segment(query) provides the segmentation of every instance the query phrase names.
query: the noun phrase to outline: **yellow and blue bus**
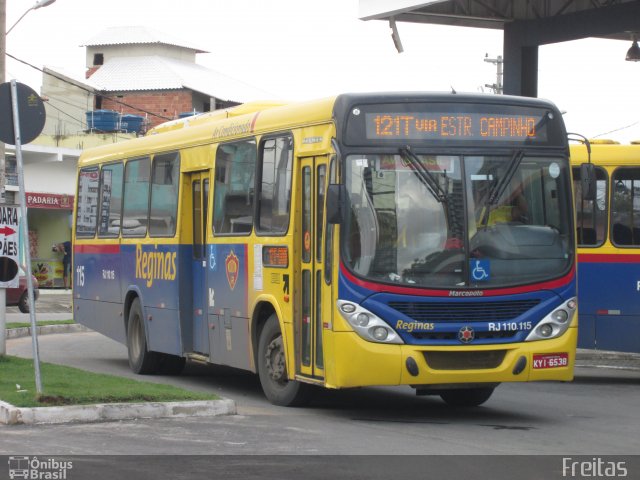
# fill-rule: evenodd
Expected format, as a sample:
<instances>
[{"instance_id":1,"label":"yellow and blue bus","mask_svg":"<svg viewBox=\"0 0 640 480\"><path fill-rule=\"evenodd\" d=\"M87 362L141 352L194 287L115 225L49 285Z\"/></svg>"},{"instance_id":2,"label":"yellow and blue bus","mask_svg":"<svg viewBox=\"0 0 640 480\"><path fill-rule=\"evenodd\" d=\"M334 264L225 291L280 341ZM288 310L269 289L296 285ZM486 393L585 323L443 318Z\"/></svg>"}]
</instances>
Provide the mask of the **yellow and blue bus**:
<instances>
[{"instance_id":1,"label":"yellow and blue bus","mask_svg":"<svg viewBox=\"0 0 640 480\"><path fill-rule=\"evenodd\" d=\"M139 374L179 372L187 359L257 372L266 397L277 405L299 405L309 400L313 388L411 385L418 394L435 394L451 405L476 406L486 401L500 382L572 380L577 336L575 236L568 143L562 118L556 107L547 101L504 96L417 93L347 94L311 102L249 104L162 124L138 139L85 151L80 157L74 235L74 320L128 345L130 367Z\"/></svg>"},{"instance_id":2,"label":"yellow and blue bus","mask_svg":"<svg viewBox=\"0 0 640 480\"><path fill-rule=\"evenodd\" d=\"M578 346L582 348L640 353L640 144L622 145L610 140L591 140L590 160L596 171L596 197L591 200L583 199L579 163L589 161L586 145L576 145L571 147L576 204L576 219L578 250L578 273L580 312L580 324Z\"/></svg>"}]
</instances>

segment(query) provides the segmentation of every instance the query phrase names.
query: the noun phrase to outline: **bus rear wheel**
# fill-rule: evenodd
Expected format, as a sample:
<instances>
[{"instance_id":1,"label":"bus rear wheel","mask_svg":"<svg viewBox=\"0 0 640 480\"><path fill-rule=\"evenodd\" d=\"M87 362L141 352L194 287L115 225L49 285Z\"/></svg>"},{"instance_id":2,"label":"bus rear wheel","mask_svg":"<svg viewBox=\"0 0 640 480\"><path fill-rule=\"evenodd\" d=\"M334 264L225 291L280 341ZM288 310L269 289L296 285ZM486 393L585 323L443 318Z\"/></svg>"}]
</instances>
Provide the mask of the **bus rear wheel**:
<instances>
[{"instance_id":1,"label":"bus rear wheel","mask_svg":"<svg viewBox=\"0 0 640 480\"><path fill-rule=\"evenodd\" d=\"M483 388L451 389L453 390L443 391L440 395L442 399L447 405L459 407L475 407L480 405L487 401L491 396L495 388L496 387L487 387Z\"/></svg>"},{"instance_id":2,"label":"bus rear wheel","mask_svg":"<svg viewBox=\"0 0 640 480\"><path fill-rule=\"evenodd\" d=\"M130 309L127 330L127 342L129 363L131 370L138 374L153 374L158 371L159 363L159 355L155 352L149 351L147 345L143 314L139 298L134 299Z\"/></svg>"},{"instance_id":3,"label":"bus rear wheel","mask_svg":"<svg viewBox=\"0 0 640 480\"><path fill-rule=\"evenodd\" d=\"M260 334L258 346L258 373L263 390L267 399L275 405L284 406L301 406L309 402L312 386L296 381L289 380L286 367L286 355L277 316L273 314L267 321Z\"/></svg>"}]
</instances>

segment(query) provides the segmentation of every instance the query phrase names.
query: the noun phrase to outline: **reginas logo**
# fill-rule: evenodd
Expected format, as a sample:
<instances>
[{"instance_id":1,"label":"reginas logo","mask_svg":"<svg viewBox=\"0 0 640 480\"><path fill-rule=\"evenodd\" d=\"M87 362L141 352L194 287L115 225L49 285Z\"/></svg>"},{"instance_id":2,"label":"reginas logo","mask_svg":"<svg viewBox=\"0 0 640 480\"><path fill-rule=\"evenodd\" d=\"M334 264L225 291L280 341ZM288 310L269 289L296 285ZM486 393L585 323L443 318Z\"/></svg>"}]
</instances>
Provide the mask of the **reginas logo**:
<instances>
[{"instance_id":1,"label":"reginas logo","mask_svg":"<svg viewBox=\"0 0 640 480\"><path fill-rule=\"evenodd\" d=\"M225 261L227 279L231 290L234 290L238 278L239 270L239 260L232 250L227 257Z\"/></svg>"},{"instance_id":2,"label":"reginas logo","mask_svg":"<svg viewBox=\"0 0 640 480\"><path fill-rule=\"evenodd\" d=\"M167 280L172 281L176 279L177 270L176 263L176 257L177 253L168 251L164 252L157 250L158 246L156 244L153 251L143 251L143 246L138 244L136 247L136 269L135 278L146 280L146 286L150 288L155 280Z\"/></svg>"}]
</instances>

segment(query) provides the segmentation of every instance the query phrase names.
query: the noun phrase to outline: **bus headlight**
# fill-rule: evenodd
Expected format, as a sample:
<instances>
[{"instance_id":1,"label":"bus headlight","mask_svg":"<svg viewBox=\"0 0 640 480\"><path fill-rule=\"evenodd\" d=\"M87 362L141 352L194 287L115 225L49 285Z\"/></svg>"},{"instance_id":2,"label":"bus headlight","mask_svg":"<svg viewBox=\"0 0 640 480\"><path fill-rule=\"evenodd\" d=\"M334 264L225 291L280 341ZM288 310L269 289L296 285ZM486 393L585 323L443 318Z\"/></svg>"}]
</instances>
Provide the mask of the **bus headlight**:
<instances>
[{"instance_id":1,"label":"bus headlight","mask_svg":"<svg viewBox=\"0 0 640 480\"><path fill-rule=\"evenodd\" d=\"M389 331L387 328L381 326L377 326L372 329L371 335L377 340L381 342L385 341L388 337Z\"/></svg>"},{"instance_id":2,"label":"bus headlight","mask_svg":"<svg viewBox=\"0 0 640 480\"><path fill-rule=\"evenodd\" d=\"M352 302L338 300L337 303L339 311L341 315L361 338L371 342L393 344L400 344L404 343L397 333L384 321L366 309Z\"/></svg>"},{"instance_id":3,"label":"bus headlight","mask_svg":"<svg viewBox=\"0 0 640 480\"><path fill-rule=\"evenodd\" d=\"M565 333L574 317L577 307L577 302L575 297L565 302L548 315L543 318L529 334L525 341L529 341L544 340L558 337Z\"/></svg>"},{"instance_id":4,"label":"bus headlight","mask_svg":"<svg viewBox=\"0 0 640 480\"><path fill-rule=\"evenodd\" d=\"M551 325L547 324L543 324L537 329L539 334L543 337L550 338L553 333L553 328Z\"/></svg>"},{"instance_id":5,"label":"bus headlight","mask_svg":"<svg viewBox=\"0 0 640 480\"><path fill-rule=\"evenodd\" d=\"M355 317L355 321L358 326L362 327L366 327L369 323L370 319L368 315L366 313L362 312Z\"/></svg>"}]
</instances>

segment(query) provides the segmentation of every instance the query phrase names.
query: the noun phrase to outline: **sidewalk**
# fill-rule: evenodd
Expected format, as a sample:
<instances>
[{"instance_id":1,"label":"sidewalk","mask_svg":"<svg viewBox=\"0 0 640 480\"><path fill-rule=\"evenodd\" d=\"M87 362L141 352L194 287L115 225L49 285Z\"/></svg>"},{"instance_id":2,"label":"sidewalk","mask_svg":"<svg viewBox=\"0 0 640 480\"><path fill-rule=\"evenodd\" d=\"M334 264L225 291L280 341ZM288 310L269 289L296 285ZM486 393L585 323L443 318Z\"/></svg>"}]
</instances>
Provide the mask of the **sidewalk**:
<instances>
[{"instance_id":1,"label":"sidewalk","mask_svg":"<svg viewBox=\"0 0 640 480\"><path fill-rule=\"evenodd\" d=\"M640 354L635 353L615 352L596 350L578 349L576 357L576 366L581 367L606 368L630 370L640 371Z\"/></svg>"},{"instance_id":2,"label":"sidewalk","mask_svg":"<svg viewBox=\"0 0 640 480\"><path fill-rule=\"evenodd\" d=\"M71 290L57 289L39 289L39 297L36 301L36 321L55 320L68 320L73 318L72 307L72 297ZM7 322L29 322L30 314L21 313L17 307L12 307L6 306L6 316Z\"/></svg>"}]
</instances>

